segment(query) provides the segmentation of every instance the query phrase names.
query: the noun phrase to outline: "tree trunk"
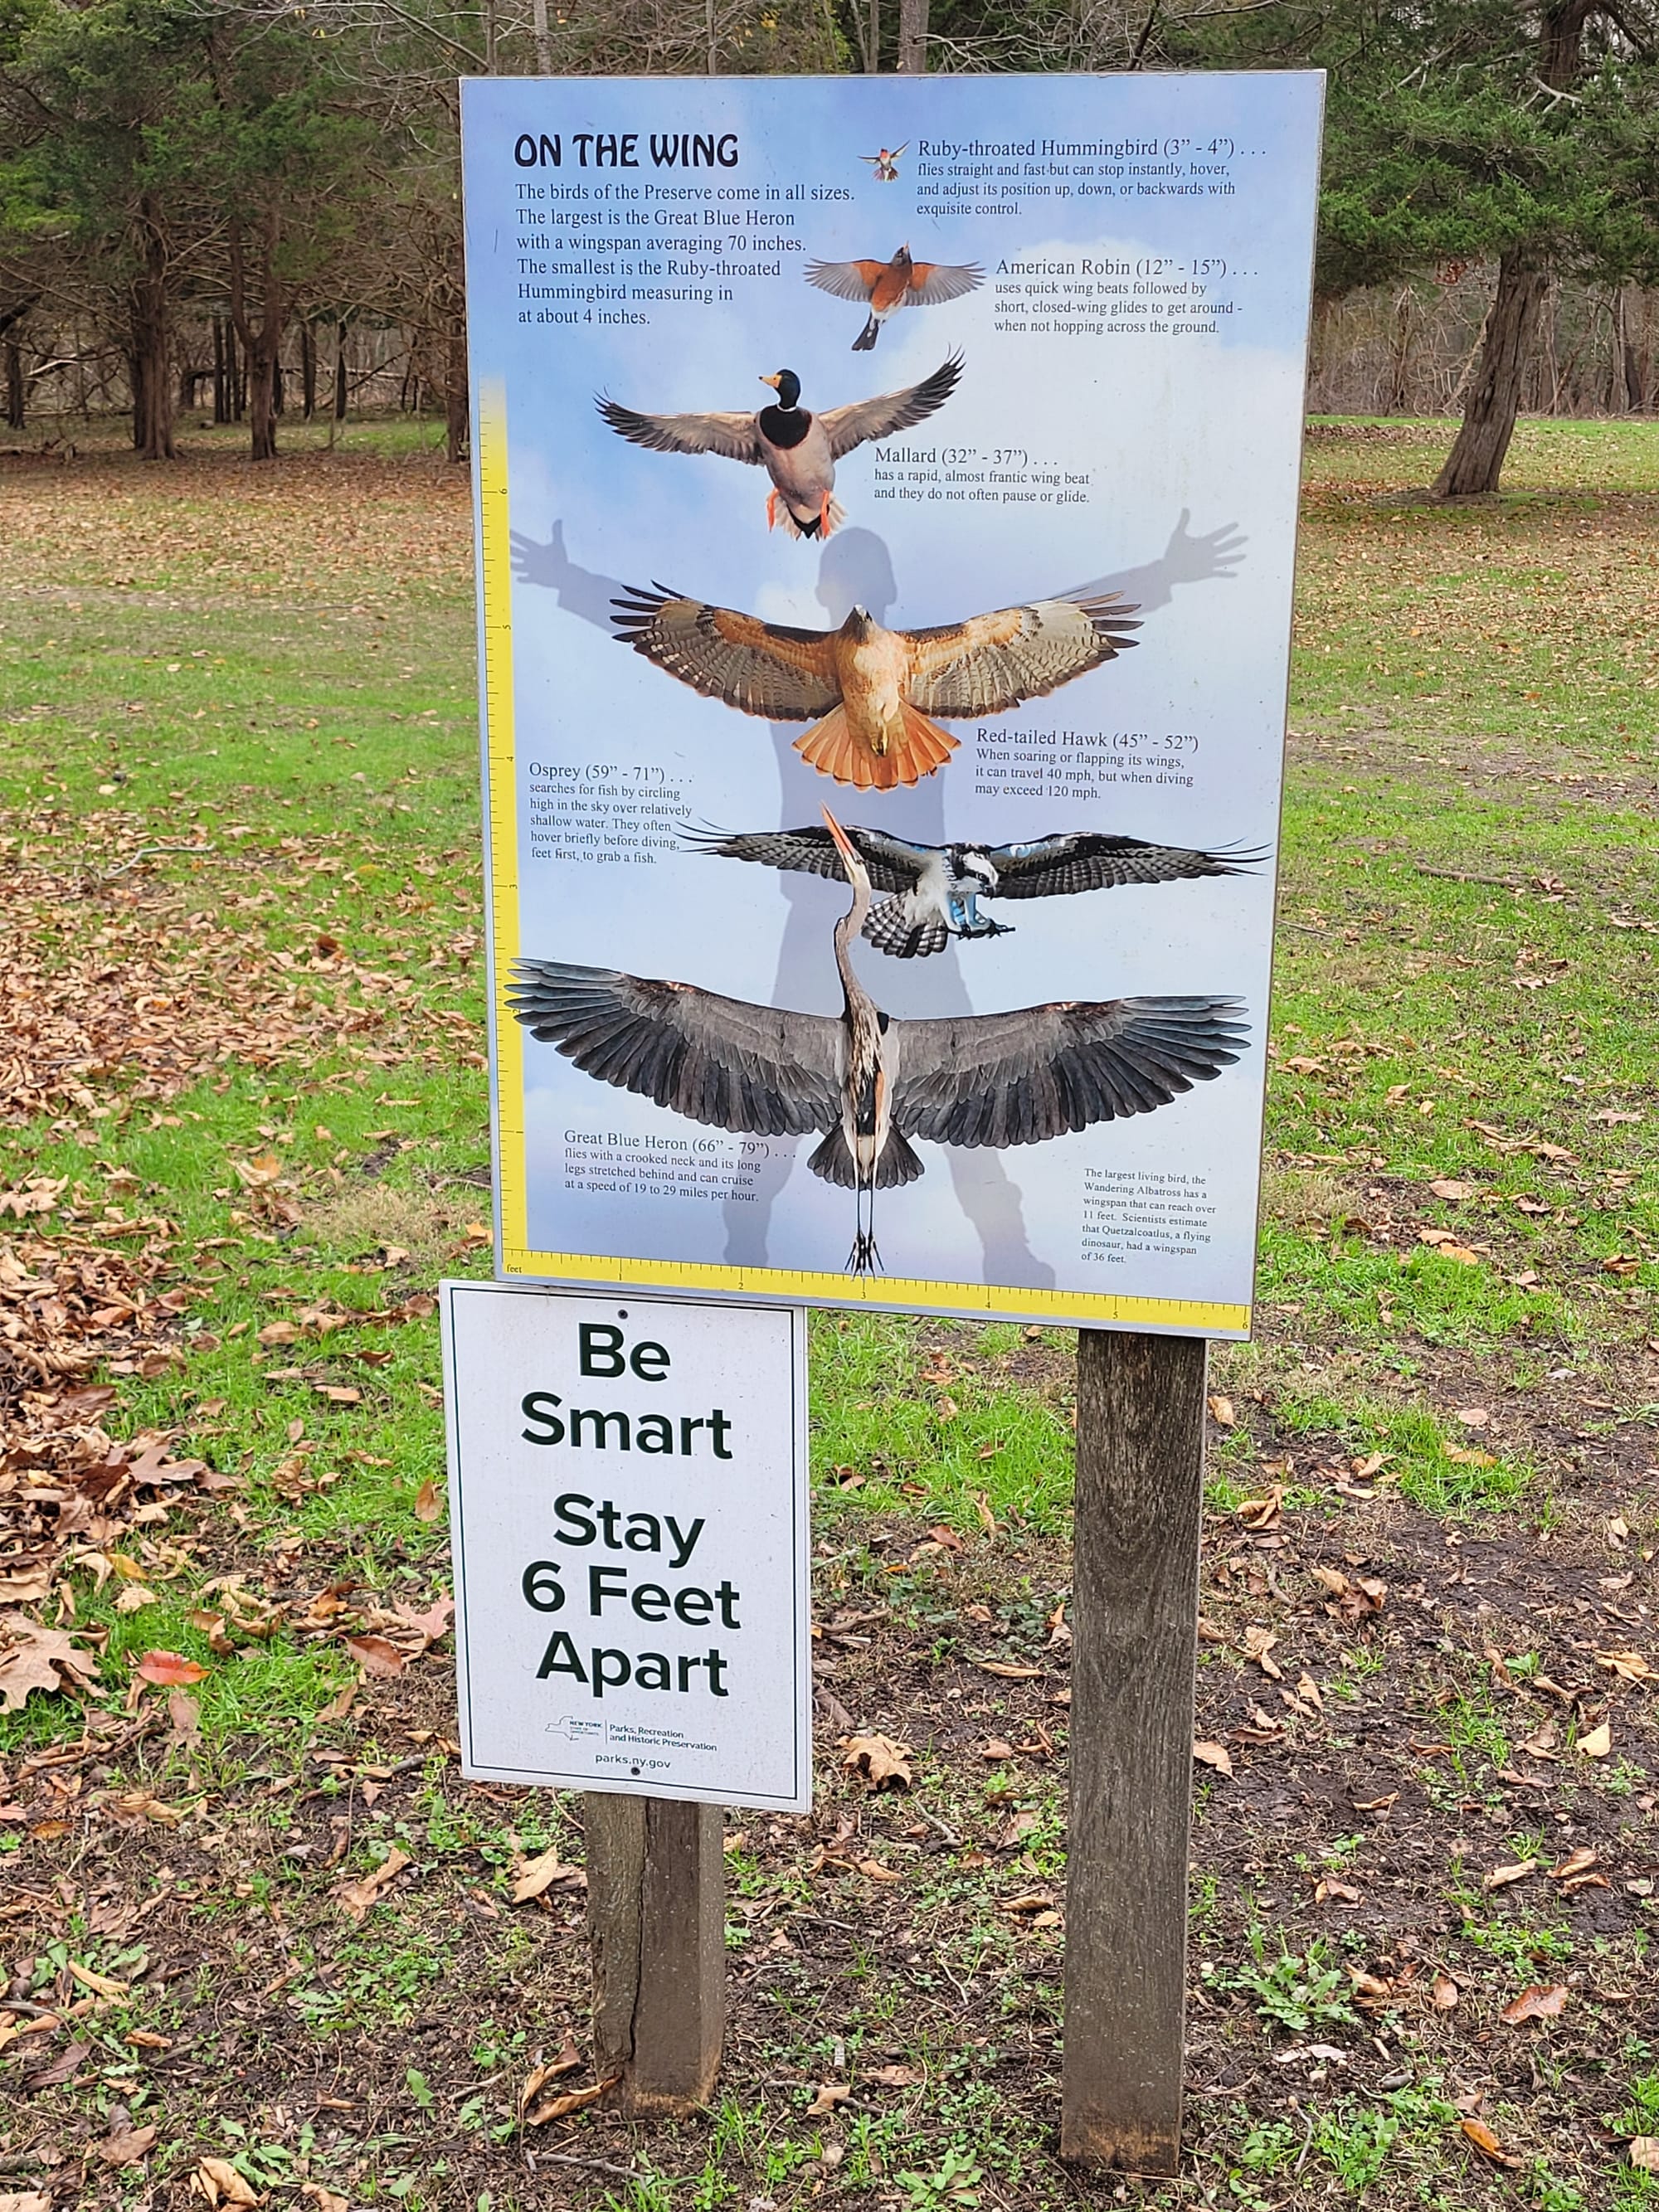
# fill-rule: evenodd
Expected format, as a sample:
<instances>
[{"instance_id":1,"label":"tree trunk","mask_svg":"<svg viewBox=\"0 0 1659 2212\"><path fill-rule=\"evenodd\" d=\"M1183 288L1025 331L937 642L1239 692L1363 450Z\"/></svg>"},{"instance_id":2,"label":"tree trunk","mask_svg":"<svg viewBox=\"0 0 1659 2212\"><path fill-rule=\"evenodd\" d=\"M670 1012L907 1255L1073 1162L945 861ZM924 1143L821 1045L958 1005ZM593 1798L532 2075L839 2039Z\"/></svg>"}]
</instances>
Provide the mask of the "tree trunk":
<instances>
[{"instance_id":1,"label":"tree trunk","mask_svg":"<svg viewBox=\"0 0 1659 2212\"><path fill-rule=\"evenodd\" d=\"M336 422L343 422L346 416L349 392L346 353L346 322L343 317L337 319L337 347L335 362L333 409Z\"/></svg>"},{"instance_id":2,"label":"tree trunk","mask_svg":"<svg viewBox=\"0 0 1659 2212\"><path fill-rule=\"evenodd\" d=\"M142 266L129 295L134 445L141 458L149 461L176 459L173 432L173 397L170 376L167 242L157 204L148 193L141 198L138 218L142 233Z\"/></svg>"},{"instance_id":3,"label":"tree trunk","mask_svg":"<svg viewBox=\"0 0 1659 2212\"><path fill-rule=\"evenodd\" d=\"M1519 410L1523 380L1531 356L1549 281L1547 271L1524 263L1517 253L1508 252L1500 258L1496 291L1483 335L1480 359L1468 393L1463 422L1447 461L1432 489L1437 498L1455 498L1495 493Z\"/></svg>"},{"instance_id":4,"label":"tree trunk","mask_svg":"<svg viewBox=\"0 0 1659 2212\"><path fill-rule=\"evenodd\" d=\"M243 237L239 225L231 230L228 249L231 318L241 343L246 366L251 459L259 462L276 458L275 416L280 406L279 354L283 318L282 282L276 266L277 222L274 213L267 216L260 243L261 319L256 325L249 311Z\"/></svg>"},{"instance_id":5,"label":"tree trunk","mask_svg":"<svg viewBox=\"0 0 1659 2212\"><path fill-rule=\"evenodd\" d=\"M213 343L213 419L216 424L228 422L230 416L226 343L227 331L222 319L216 314L211 319Z\"/></svg>"},{"instance_id":6,"label":"tree trunk","mask_svg":"<svg viewBox=\"0 0 1659 2212\"><path fill-rule=\"evenodd\" d=\"M927 70L927 52L929 30L929 0L900 0L896 69L899 74L924 74Z\"/></svg>"},{"instance_id":7,"label":"tree trunk","mask_svg":"<svg viewBox=\"0 0 1659 2212\"><path fill-rule=\"evenodd\" d=\"M317 388L317 364L314 327L309 317L302 319L300 326L302 418L308 422L315 415Z\"/></svg>"},{"instance_id":8,"label":"tree trunk","mask_svg":"<svg viewBox=\"0 0 1659 2212\"><path fill-rule=\"evenodd\" d=\"M21 432L25 428L27 387L21 345L14 339L8 338L4 349L4 411L6 422L11 429Z\"/></svg>"},{"instance_id":9,"label":"tree trunk","mask_svg":"<svg viewBox=\"0 0 1659 2212\"><path fill-rule=\"evenodd\" d=\"M536 72L543 76L554 74L549 24L547 0L532 0L532 43L536 61Z\"/></svg>"},{"instance_id":10,"label":"tree trunk","mask_svg":"<svg viewBox=\"0 0 1659 2212\"><path fill-rule=\"evenodd\" d=\"M465 321L458 318L452 325L447 342L445 405L447 459L453 464L462 461L467 456L469 425L469 392Z\"/></svg>"}]
</instances>

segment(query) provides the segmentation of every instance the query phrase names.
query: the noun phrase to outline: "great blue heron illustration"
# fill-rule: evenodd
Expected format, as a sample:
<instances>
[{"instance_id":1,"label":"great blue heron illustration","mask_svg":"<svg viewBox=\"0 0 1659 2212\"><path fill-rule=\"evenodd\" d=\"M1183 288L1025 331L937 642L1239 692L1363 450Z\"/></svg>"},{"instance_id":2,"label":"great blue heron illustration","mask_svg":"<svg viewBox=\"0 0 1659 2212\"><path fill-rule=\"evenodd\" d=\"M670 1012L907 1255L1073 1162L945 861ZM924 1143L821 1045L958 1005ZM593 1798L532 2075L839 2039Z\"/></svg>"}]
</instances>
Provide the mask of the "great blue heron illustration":
<instances>
[{"instance_id":1,"label":"great blue heron illustration","mask_svg":"<svg viewBox=\"0 0 1659 2212\"><path fill-rule=\"evenodd\" d=\"M806 1164L817 1176L855 1193L855 1234L847 1270L862 1277L881 1267L872 1223L875 1192L910 1183L925 1172L911 1138L971 1149L1038 1144L1112 1119L1153 1111L1236 1061L1249 1040L1242 1002L1225 996L1142 996L1091 1003L1062 1001L1001 1013L916 1020L890 1019L861 986L850 951L871 911L872 884L858 848L826 808L823 817L854 894L832 934L844 1010L834 1018L754 1005L682 983L538 958L515 961L507 1002L520 1024L588 1074L707 1126L760 1136L822 1134Z\"/></svg>"},{"instance_id":2,"label":"great blue heron illustration","mask_svg":"<svg viewBox=\"0 0 1659 2212\"><path fill-rule=\"evenodd\" d=\"M794 371L785 368L761 379L777 392L777 403L752 413L720 412L654 415L634 411L602 395L595 403L609 427L636 445L659 452L718 456L766 468L774 486L767 501L768 529L780 524L793 538L828 538L844 516L833 495L836 463L863 443L880 441L923 422L949 399L962 374L962 357L953 355L927 377L912 386L816 414L800 406L801 381Z\"/></svg>"},{"instance_id":3,"label":"great blue heron illustration","mask_svg":"<svg viewBox=\"0 0 1659 2212\"><path fill-rule=\"evenodd\" d=\"M1134 645L1133 609L1111 593L1079 599L1054 597L913 631L889 629L856 605L837 630L798 629L692 599L657 584L617 599L613 620L623 641L690 687L745 713L775 721L811 721L794 747L819 772L861 790L912 786L947 762L959 742L930 717L977 718L1003 713L1111 660Z\"/></svg>"},{"instance_id":4,"label":"great blue heron illustration","mask_svg":"<svg viewBox=\"0 0 1659 2212\"><path fill-rule=\"evenodd\" d=\"M924 957L945 950L951 939L978 939L1011 933L1010 927L978 912L981 898L1030 899L1085 892L1103 888L1247 874L1267 857L1262 850L1212 852L1152 842L1125 835L1078 831L1000 845L981 842L922 844L885 831L848 824L844 833L862 860L874 890L890 894L874 902L861 933L877 950L900 958ZM809 827L735 836L682 829L682 842L702 853L840 879L845 869L836 840L825 827Z\"/></svg>"}]
</instances>

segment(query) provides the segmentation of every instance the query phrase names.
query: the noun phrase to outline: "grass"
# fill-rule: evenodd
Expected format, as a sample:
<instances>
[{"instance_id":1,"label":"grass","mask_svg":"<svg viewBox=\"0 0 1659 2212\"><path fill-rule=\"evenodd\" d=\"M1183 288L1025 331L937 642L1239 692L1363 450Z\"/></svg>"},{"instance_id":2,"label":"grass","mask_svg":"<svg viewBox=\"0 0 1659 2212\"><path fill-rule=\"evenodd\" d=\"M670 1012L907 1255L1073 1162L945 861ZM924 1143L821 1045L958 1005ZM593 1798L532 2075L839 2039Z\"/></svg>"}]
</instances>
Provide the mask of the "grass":
<instances>
[{"instance_id":1,"label":"grass","mask_svg":"<svg viewBox=\"0 0 1659 2212\"><path fill-rule=\"evenodd\" d=\"M143 470L110 443L69 466L11 463L0 485L0 860L49 867L19 958L76 1005L102 970L144 977L194 1048L179 1071L100 1077L6 1127L0 1190L60 1183L52 1207L0 1229L69 1243L117 1210L150 1220L161 1281L188 1286L174 1358L116 1381L111 1435L165 1434L226 1484L199 1510L121 1534L123 1566L72 1565L73 1626L97 1651L112 1725L151 1732L90 1766L25 1766L76 1748L85 1716L64 1697L0 1716L0 1767L30 1804L0 1835L33 1915L0 1923L40 2001L67 2002L70 1958L134 1990L90 2026L86 2069L0 2123L8 2156L76 2148L87 2204L184 2203L200 2155L226 2156L275 2204L313 2181L363 2204L675 2208L842 2201L890 2212L1115 2203L1118 2185L1074 2185L1052 2154L1062 1930L1012 1903L1062 1890L1072 1363L1054 1332L819 1314L812 1324L819 1613L854 1624L824 1649L822 1682L854 1717L915 1744L917 1791L861 1796L825 1739L818 1825L733 1820L728 1887L735 2013L722 2103L696 2129L633 2133L593 2112L522 2133L518 2088L583 2022L580 1891L514 1906L514 1869L538 1850L580 1851L571 1807L458 1780L443 1661L366 1680L325 1608L427 1608L447 1583L432 1282L488 1268L473 647L467 493L419 427L353 427L339 450L285 429L295 458L257 471L199 433L179 470ZM1219 1352L1208 1528L1200 1734L1225 1736L1235 1776L1200 1768L1188 2170L1147 2204L1480 2206L1501 2186L1547 2212L1659 2203L1618 2144L1656 2132L1652 1893L1636 1889L1655 1787L1650 1690L1607 1674L1596 1651L1650 1644L1659 1233L1653 600L1659 427L1533 423L1518 432L1504 497L1450 511L1423 502L1447 427L1411 423L1310 441L1257 1342ZM202 1664L192 1743L132 1673L158 1647ZM397 1848L415 1868L356 1925L332 1899ZM94 2159L114 2106L161 2130L143 2169ZM1520 1989L1561 1981L1570 2006L1541 2035L1497 2018ZM1502 2185L1461 2132L1471 2095L1516 2166ZM1546 1864L1587 1838L1605 1887L1565 1892ZM525 2167L538 2144L623 2168ZM812 1865L818 1850L875 1861L897 1881ZM817 2086L853 2075L851 2104L811 2117ZM1267 1622L1278 1677L1246 1654L1244 1626ZM1615 1744L1604 1761L1576 1748L1605 1708ZM1420 1994L1443 1965L1462 1990L1443 2014ZM137 2028L179 2046L166 2066L125 2039ZM1492 1868L1532 1856L1528 1881L1488 1892Z\"/></svg>"}]
</instances>

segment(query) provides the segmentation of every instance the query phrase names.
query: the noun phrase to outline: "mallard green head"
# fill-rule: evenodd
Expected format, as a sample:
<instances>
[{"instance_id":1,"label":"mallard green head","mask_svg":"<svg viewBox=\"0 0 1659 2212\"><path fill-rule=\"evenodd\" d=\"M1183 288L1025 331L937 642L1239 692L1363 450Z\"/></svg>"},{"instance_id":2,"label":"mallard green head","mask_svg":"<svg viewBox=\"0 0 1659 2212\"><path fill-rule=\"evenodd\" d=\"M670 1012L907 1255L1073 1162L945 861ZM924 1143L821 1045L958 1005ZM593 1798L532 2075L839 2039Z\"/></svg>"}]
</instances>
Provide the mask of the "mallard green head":
<instances>
[{"instance_id":1,"label":"mallard green head","mask_svg":"<svg viewBox=\"0 0 1659 2212\"><path fill-rule=\"evenodd\" d=\"M780 404L786 409L794 409L799 400L801 388L799 380L794 371L786 368L769 375L763 376L759 380L776 390Z\"/></svg>"}]
</instances>

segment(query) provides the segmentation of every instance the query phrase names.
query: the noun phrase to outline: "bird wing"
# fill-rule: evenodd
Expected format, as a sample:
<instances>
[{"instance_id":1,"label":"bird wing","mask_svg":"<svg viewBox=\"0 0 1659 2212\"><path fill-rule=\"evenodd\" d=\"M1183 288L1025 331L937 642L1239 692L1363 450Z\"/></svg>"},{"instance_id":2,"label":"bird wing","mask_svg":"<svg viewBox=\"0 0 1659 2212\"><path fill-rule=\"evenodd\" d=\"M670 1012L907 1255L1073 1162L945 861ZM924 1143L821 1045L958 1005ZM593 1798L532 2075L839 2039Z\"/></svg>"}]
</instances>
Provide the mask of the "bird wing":
<instances>
[{"instance_id":1,"label":"bird wing","mask_svg":"<svg viewBox=\"0 0 1659 2212\"><path fill-rule=\"evenodd\" d=\"M816 419L829 440L832 459L838 459L863 442L878 441L921 422L951 396L963 368L961 357L954 355L926 379L913 386L820 413Z\"/></svg>"},{"instance_id":2,"label":"bird wing","mask_svg":"<svg viewBox=\"0 0 1659 2212\"><path fill-rule=\"evenodd\" d=\"M649 588L633 587L612 602L617 633L624 642L696 690L755 715L781 721L811 720L828 713L842 698L829 647L831 634L769 624L750 616L676 595L659 584Z\"/></svg>"},{"instance_id":3,"label":"bird wing","mask_svg":"<svg viewBox=\"0 0 1659 2212\"><path fill-rule=\"evenodd\" d=\"M875 286L890 264L874 260L860 260L848 262L817 262L808 264L805 273L809 283L841 298L867 303Z\"/></svg>"},{"instance_id":4,"label":"bird wing","mask_svg":"<svg viewBox=\"0 0 1659 2212\"><path fill-rule=\"evenodd\" d=\"M1073 894L1104 887L1243 873L1266 856L1258 851L1217 854L1149 842L1125 836L1080 832L1060 834L1036 841L981 849L999 877L995 896L1016 899Z\"/></svg>"},{"instance_id":5,"label":"bird wing","mask_svg":"<svg viewBox=\"0 0 1659 2212\"><path fill-rule=\"evenodd\" d=\"M800 829L731 836L681 833L687 846L711 855L734 858L846 882L846 870L827 828L808 825ZM908 891L913 888L933 848L915 845L896 836L848 825L847 834L864 860L873 887L883 891Z\"/></svg>"},{"instance_id":6,"label":"bird wing","mask_svg":"<svg viewBox=\"0 0 1659 2212\"><path fill-rule=\"evenodd\" d=\"M1091 600L1050 599L976 616L963 622L908 633L915 659L907 697L923 714L963 716L995 713L1048 691L1111 659L1136 641L1127 633L1140 626L1124 618L1133 611L1111 593Z\"/></svg>"},{"instance_id":7,"label":"bird wing","mask_svg":"<svg viewBox=\"0 0 1659 2212\"><path fill-rule=\"evenodd\" d=\"M749 1004L678 982L635 977L618 971L543 960L516 960L506 996L514 1015L538 1040L552 1044L583 1072L699 1122L735 1132L783 1135L830 1130L840 1121L839 1023L834 1019Z\"/></svg>"},{"instance_id":8,"label":"bird wing","mask_svg":"<svg viewBox=\"0 0 1659 2212\"><path fill-rule=\"evenodd\" d=\"M919 262L913 264L910 279L908 304L939 304L966 295L983 282L983 270L977 264L933 264Z\"/></svg>"},{"instance_id":9,"label":"bird wing","mask_svg":"<svg viewBox=\"0 0 1659 2212\"><path fill-rule=\"evenodd\" d=\"M1243 1005L1230 997L1136 997L1099 1003L1056 1003L994 1015L891 1023L887 1034L895 1073L891 1121L902 1133L964 1146L1002 1147L1039 1142L1121 1116L1152 1111L1237 1060L1247 1042Z\"/></svg>"},{"instance_id":10,"label":"bird wing","mask_svg":"<svg viewBox=\"0 0 1659 2212\"><path fill-rule=\"evenodd\" d=\"M654 451L688 453L713 453L740 462L759 465L763 457L755 415L719 412L659 416L638 413L600 394L594 404L611 429L636 444Z\"/></svg>"}]
</instances>

